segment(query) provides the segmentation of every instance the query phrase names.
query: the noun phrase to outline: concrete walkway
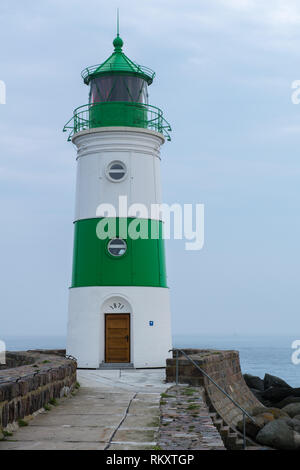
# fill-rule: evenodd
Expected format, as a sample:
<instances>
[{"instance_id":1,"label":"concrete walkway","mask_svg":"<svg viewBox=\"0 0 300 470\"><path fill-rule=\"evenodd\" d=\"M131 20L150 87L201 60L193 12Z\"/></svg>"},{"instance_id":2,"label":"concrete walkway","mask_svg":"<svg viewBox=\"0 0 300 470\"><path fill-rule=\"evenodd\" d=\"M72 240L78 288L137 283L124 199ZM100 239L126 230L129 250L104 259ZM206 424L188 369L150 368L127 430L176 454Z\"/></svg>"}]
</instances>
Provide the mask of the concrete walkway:
<instances>
[{"instance_id":1,"label":"concrete walkway","mask_svg":"<svg viewBox=\"0 0 300 470\"><path fill-rule=\"evenodd\" d=\"M78 380L81 386L75 396L60 400L58 406L52 406L50 411L46 411L39 414L25 427L20 428L4 441L0 442L0 450L45 450L64 449L111 450L152 449L157 444L159 423L159 408L160 396L170 385L163 382L165 375L165 370L115 370L101 371L97 370L89 371L78 371Z\"/></svg>"}]
</instances>

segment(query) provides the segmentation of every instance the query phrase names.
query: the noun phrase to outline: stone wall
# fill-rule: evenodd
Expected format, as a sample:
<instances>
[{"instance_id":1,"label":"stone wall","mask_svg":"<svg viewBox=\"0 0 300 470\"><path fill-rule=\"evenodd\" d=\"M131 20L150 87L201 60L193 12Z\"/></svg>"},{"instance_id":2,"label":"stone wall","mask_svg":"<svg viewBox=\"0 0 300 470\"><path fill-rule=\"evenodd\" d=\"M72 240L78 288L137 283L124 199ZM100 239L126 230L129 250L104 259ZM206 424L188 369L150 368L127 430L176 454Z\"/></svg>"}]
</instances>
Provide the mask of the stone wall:
<instances>
[{"instance_id":1,"label":"stone wall","mask_svg":"<svg viewBox=\"0 0 300 470\"><path fill-rule=\"evenodd\" d=\"M184 349L185 353L189 355L196 363L242 407L249 412L256 406L261 406L261 404L251 392L246 384L241 371L238 351L224 351L210 350ZM220 417L230 426L235 427L237 423L242 417L242 412L221 392L192 364L182 355L179 358L179 383L185 383L197 386L204 386L207 400L213 411L217 412ZM176 366L176 361L174 357L173 359L167 359L166 376L166 382L175 382Z\"/></svg>"},{"instance_id":2,"label":"stone wall","mask_svg":"<svg viewBox=\"0 0 300 470\"><path fill-rule=\"evenodd\" d=\"M34 355L29 353L30 352L26 352L20 351L22 352L6 352L5 359L6 359L6 363L4 364L0 364L0 370L14 368L19 366L32 364L35 362L36 358Z\"/></svg>"},{"instance_id":3,"label":"stone wall","mask_svg":"<svg viewBox=\"0 0 300 470\"><path fill-rule=\"evenodd\" d=\"M0 428L4 429L10 424L14 423L31 415L46 405L52 399L58 398L69 393L76 386L76 371L77 365L75 360L66 358L62 356L46 352L29 351L27 352L8 352L6 356L7 364L11 367L0 370Z\"/></svg>"}]
</instances>

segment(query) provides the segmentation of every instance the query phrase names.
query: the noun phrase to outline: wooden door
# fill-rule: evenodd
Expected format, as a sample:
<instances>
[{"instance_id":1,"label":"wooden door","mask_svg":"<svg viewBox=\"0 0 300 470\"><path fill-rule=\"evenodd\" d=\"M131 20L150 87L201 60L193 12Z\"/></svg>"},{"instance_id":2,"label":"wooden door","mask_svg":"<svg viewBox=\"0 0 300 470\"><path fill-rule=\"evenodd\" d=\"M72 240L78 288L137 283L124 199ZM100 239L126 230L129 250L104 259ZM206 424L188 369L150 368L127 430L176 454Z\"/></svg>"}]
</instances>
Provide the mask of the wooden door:
<instances>
[{"instance_id":1,"label":"wooden door","mask_svg":"<svg viewBox=\"0 0 300 470\"><path fill-rule=\"evenodd\" d=\"M105 362L110 363L130 363L130 314L105 314Z\"/></svg>"}]
</instances>

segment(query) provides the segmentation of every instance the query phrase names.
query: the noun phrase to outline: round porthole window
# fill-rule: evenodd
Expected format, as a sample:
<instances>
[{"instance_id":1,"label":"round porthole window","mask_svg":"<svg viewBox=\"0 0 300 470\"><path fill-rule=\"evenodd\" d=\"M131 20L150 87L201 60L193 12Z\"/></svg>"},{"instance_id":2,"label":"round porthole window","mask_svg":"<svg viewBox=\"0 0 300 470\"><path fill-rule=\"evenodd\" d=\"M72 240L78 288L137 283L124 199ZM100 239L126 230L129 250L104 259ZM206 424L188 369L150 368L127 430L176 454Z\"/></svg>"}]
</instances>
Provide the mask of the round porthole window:
<instances>
[{"instance_id":1,"label":"round porthole window","mask_svg":"<svg viewBox=\"0 0 300 470\"><path fill-rule=\"evenodd\" d=\"M111 256L119 257L125 254L125 253L127 249L127 244L124 239L115 238L110 240L107 247L109 254L113 255Z\"/></svg>"},{"instance_id":2,"label":"round porthole window","mask_svg":"<svg viewBox=\"0 0 300 470\"><path fill-rule=\"evenodd\" d=\"M108 165L107 170L107 175L109 179L115 182L119 182L122 181L125 177L127 172L126 167L124 163L120 161L113 161Z\"/></svg>"}]
</instances>

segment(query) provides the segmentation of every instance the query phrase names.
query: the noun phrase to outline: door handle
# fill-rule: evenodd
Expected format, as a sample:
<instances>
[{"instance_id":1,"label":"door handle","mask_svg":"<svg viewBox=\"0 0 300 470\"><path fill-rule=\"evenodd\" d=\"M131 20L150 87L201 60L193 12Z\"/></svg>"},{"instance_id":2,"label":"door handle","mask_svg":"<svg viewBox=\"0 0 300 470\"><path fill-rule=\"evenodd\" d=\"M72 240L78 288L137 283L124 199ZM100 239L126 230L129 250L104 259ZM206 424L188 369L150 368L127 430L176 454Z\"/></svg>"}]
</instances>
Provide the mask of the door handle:
<instances>
[{"instance_id":1,"label":"door handle","mask_svg":"<svg viewBox=\"0 0 300 470\"><path fill-rule=\"evenodd\" d=\"M127 334L125 337L128 343L129 339L129 336Z\"/></svg>"}]
</instances>

